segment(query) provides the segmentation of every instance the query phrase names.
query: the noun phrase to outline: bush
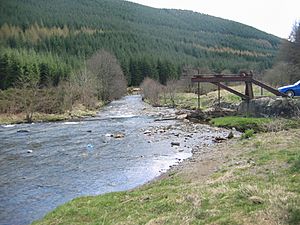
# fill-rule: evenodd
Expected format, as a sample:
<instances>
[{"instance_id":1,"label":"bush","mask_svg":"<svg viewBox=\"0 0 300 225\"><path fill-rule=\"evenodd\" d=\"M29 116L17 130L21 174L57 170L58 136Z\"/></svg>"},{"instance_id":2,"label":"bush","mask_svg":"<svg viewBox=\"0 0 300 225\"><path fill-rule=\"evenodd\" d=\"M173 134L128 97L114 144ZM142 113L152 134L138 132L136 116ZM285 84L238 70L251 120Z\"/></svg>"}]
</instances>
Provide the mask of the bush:
<instances>
[{"instance_id":1,"label":"bush","mask_svg":"<svg viewBox=\"0 0 300 225\"><path fill-rule=\"evenodd\" d=\"M245 132L241 135L241 139L248 139L252 137L253 137L254 133L255 133L253 129L248 129L250 130L245 130Z\"/></svg>"},{"instance_id":2,"label":"bush","mask_svg":"<svg viewBox=\"0 0 300 225\"><path fill-rule=\"evenodd\" d=\"M151 105L157 106L160 105L159 97L163 89L163 86L158 82L154 80L149 78L145 78L140 87L142 91L143 98L147 99Z\"/></svg>"}]
</instances>

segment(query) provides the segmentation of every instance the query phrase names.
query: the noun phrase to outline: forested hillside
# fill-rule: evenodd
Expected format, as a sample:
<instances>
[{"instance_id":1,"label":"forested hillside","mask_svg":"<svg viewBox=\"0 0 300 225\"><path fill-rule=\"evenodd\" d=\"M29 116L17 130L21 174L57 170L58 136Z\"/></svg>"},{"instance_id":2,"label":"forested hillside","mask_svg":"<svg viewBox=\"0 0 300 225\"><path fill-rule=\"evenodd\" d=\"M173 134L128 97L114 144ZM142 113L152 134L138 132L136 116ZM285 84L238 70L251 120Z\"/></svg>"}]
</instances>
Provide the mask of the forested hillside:
<instances>
[{"instance_id":1,"label":"forested hillside","mask_svg":"<svg viewBox=\"0 0 300 225\"><path fill-rule=\"evenodd\" d=\"M0 60L1 90L14 86L20 74L34 71L40 78L40 85L57 85L60 81L68 78L84 65L85 60L89 59L94 53L102 49L113 53L120 63L129 85L139 85L145 76L153 77L163 83L172 78L177 78L180 74L183 67L188 65L207 68L215 72L230 71L234 73L241 69L251 69L259 72L272 66L273 60L280 44L280 39L274 36L245 25L239 23L189 11L166 9L156 9L121 0L26 0L0 0L0 35L1 47Z\"/></svg>"}]
</instances>

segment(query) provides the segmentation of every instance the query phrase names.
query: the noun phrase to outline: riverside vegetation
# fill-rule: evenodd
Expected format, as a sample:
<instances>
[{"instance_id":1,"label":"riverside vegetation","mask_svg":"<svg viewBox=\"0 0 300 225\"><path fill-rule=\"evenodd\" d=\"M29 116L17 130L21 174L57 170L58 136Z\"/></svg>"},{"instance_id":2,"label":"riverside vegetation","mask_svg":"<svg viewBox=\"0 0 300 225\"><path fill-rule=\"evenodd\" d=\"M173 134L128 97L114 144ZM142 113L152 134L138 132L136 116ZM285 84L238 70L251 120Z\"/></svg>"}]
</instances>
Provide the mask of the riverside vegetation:
<instances>
[{"instance_id":1,"label":"riverside vegetation","mask_svg":"<svg viewBox=\"0 0 300 225\"><path fill-rule=\"evenodd\" d=\"M73 118L74 117L91 116L95 114L98 109L105 103L121 97L126 93L127 83L117 59L111 53L104 51L99 51L86 61L85 67L74 75L69 79L61 82L56 86L50 85L44 88L42 82L41 71L37 65L33 64L28 68L25 63L21 69L16 86L5 90L0 90L0 103L1 123L43 121L54 121ZM53 81L48 77L48 83Z\"/></svg>"}]
</instances>

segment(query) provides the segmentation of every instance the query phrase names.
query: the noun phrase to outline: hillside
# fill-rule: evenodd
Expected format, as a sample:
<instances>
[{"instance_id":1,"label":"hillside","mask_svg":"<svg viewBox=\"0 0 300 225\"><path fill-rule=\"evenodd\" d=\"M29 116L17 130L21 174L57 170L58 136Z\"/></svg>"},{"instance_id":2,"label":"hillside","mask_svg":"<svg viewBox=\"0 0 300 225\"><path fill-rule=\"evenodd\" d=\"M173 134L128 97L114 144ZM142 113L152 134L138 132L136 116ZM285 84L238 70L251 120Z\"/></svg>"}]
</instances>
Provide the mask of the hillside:
<instances>
[{"instance_id":1,"label":"hillside","mask_svg":"<svg viewBox=\"0 0 300 225\"><path fill-rule=\"evenodd\" d=\"M235 22L190 11L167 9L156 9L121 0L56 0L50 1L42 0L38 1L30 0L13 0L7 1L1 0L0 17L1 63L0 68L2 89L12 86L17 79L15 74L21 73L7 68L17 68L22 58L26 58L30 61L36 61L39 57L38 68L42 64L48 68L46 75L54 79L56 84L63 78L70 76L72 70L79 68L84 59L88 58L99 49L105 49L114 53L117 57L127 78L129 85L138 85L146 75L160 80L163 84L169 78L178 77L183 66L188 65L208 68L216 72L220 72L226 69L235 72L241 69L252 69L259 72L271 67L280 43L280 39L251 27ZM9 65L13 61L17 66ZM34 59L31 55L37 55ZM49 60L53 65L49 66Z\"/></svg>"}]
</instances>

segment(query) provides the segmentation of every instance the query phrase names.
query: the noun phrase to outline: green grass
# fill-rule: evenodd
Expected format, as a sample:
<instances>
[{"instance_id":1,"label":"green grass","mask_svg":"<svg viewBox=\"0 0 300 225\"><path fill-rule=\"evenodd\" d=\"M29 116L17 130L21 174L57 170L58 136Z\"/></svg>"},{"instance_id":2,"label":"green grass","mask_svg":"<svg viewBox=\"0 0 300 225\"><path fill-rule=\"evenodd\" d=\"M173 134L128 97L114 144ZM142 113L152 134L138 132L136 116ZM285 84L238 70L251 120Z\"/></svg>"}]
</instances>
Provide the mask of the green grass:
<instances>
[{"instance_id":1,"label":"green grass","mask_svg":"<svg viewBox=\"0 0 300 225\"><path fill-rule=\"evenodd\" d=\"M222 150L223 154L228 151L227 161L219 165L220 169L211 175L204 178L192 175L194 171L176 172L163 179L137 189L130 191L111 193L99 196L78 198L58 208L49 214L42 220L33 224L37 225L46 224L129 224L212 224L289 224L295 225L300 223L299 213L300 209L300 171L299 167L300 161L300 148L298 142L300 138L300 129L288 131L283 131L276 133L262 133L250 139L220 145L215 147ZM233 163L237 161L241 163Z\"/></svg>"},{"instance_id":2,"label":"green grass","mask_svg":"<svg viewBox=\"0 0 300 225\"><path fill-rule=\"evenodd\" d=\"M74 107L72 111L63 113L61 114L53 114L39 113L37 112L33 114L33 119L32 117L33 122L51 122L62 121L71 119L95 116L96 114L99 110L104 104L105 103L99 102L99 106L94 110L90 110L85 107L81 105L76 105L78 106ZM26 121L26 117L25 113L22 113L18 114L0 114L0 124L10 124L25 123Z\"/></svg>"},{"instance_id":3,"label":"green grass","mask_svg":"<svg viewBox=\"0 0 300 225\"><path fill-rule=\"evenodd\" d=\"M254 136L254 130L252 129L249 129L245 130L245 132L241 135L241 139L248 139Z\"/></svg>"},{"instance_id":4,"label":"green grass","mask_svg":"<svg viewBox=\"0 0 300 225\"><path fill-rule=\"evenodd\" d=\"M213 125L219 127L231 128L235 128L240 131L253 130L256 132L263 131L264 127L264 125L269 123L273 120L272 119L266 118L257 118L245 117L234 116L230 117L224 117L214 118L209 122Z\"/></svg>"},{"instance_id":5,"label":"green grass","mask_svg":"<svg viewBox=\"0 0 300 225\"><path fill-rule=\"evenodd\" d=\"M247 117L233 116L229 116L227 117L223 117L215 118L211 119L210 124L218 127L233 128L237 129L239 131L244 132L247 130L252 130L256 133L261 132L268 132L284 130L297 128L300 127L300 120L294 119L271 118L259 118Z\"/></svg>"}]
</instances>

